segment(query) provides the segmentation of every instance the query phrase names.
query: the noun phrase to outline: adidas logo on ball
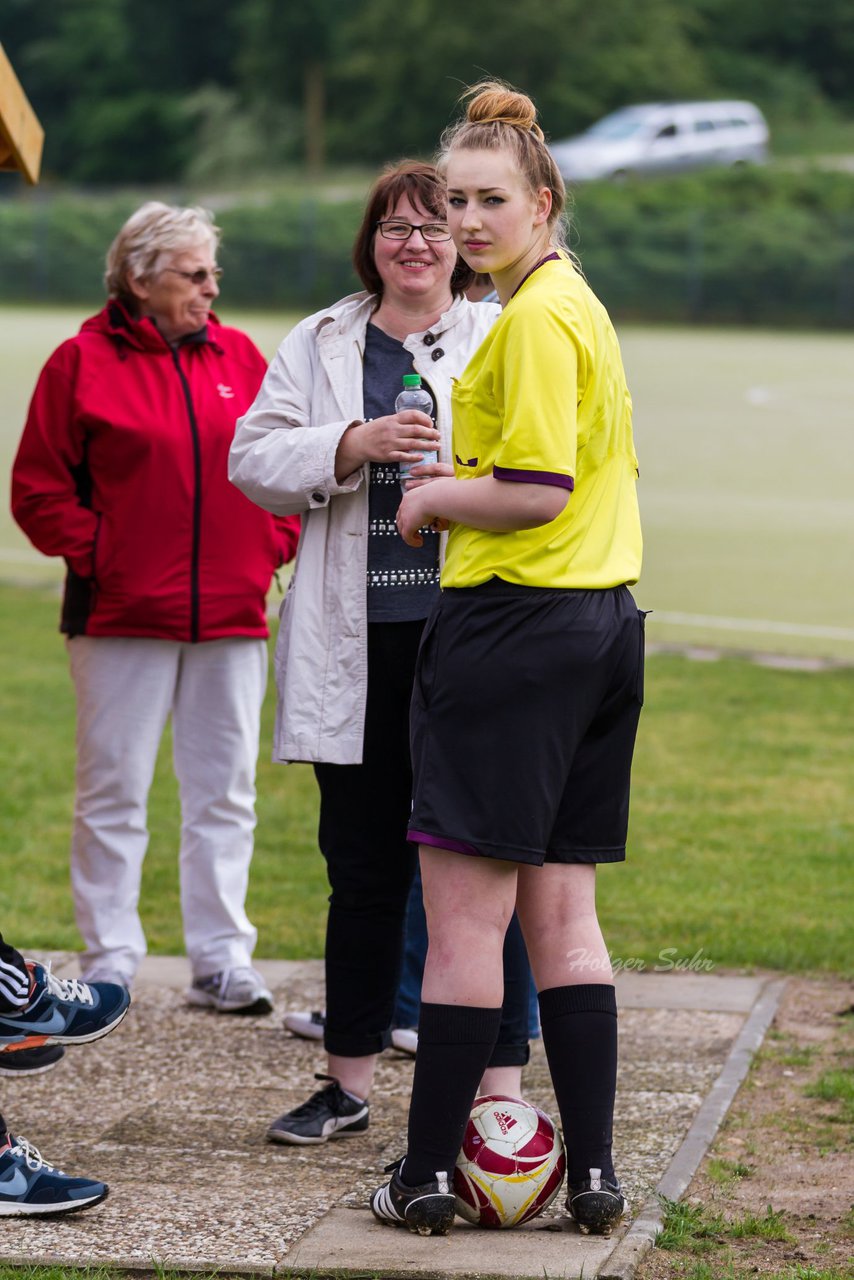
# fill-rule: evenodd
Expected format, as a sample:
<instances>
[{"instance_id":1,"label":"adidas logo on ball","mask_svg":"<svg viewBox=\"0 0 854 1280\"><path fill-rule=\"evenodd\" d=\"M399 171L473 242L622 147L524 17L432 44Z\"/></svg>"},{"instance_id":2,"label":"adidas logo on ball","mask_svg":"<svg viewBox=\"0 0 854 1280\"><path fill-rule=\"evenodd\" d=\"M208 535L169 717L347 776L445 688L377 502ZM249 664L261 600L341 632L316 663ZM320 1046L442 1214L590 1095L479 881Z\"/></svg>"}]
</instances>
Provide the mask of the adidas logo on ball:
<instances>
[{"instance_id":1,"label":"adidas logo on ball","mask_svg":"<svg viewBox=\"0 0 854 1280\"><path fill-rule=\"evenodd\" d=\"M506 1135L510 1128L517 1124L517 1120L512 1116L505 1112L500 1112L496 1111L494 1114L496 1120L501 1130L502 1134Z\"/></svg>"}]
</instances>

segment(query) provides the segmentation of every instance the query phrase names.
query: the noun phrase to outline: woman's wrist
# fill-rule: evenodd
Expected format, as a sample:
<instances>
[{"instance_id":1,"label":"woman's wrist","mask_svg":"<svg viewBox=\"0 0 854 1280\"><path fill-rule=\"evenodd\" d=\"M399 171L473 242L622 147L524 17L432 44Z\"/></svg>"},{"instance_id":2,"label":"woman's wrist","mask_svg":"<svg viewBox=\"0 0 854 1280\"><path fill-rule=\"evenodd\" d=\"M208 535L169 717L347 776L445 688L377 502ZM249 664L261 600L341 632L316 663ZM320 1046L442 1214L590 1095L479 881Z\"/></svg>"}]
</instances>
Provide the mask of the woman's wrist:
<instances>
[{"instance_id":1,"label":"woman's wrist","mask_svg":"<svg viewBox=\"0 0 854 1280\"><path fill-rule=\"evenodd\" d=\"M367 459L364 449L361 445L361 435L360 428L365 427L365 421L356 420L349 424L339 439L335 457L335 480L340 484L362 466Z\"/></svg>"}]
</instances>

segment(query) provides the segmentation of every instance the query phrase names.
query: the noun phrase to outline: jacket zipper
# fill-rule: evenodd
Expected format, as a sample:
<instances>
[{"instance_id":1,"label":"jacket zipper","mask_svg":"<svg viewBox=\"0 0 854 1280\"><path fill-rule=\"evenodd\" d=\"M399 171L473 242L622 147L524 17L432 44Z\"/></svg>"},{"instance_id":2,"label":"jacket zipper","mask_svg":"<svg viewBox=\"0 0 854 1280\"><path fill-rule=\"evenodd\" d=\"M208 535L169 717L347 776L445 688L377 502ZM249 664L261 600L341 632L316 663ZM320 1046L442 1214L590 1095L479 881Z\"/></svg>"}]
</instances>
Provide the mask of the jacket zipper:
<instances>
[{"instance_id":1,"label":"jacket zipper","mask_svg":"<svg viewBox=\"0 0 854 1280\"><path fill-rule=\"evenodd\" d=\"M188 381L181 364L178 349L171 348L171 354L180 379L186 403L191 432L194 466L193 529L193 537L191 561L191 611L190 638L192 643L198 642L200 626L200 603L199 580L201 515L201 465L200 442L197 422Z\"/></svg>"}]
</instances>

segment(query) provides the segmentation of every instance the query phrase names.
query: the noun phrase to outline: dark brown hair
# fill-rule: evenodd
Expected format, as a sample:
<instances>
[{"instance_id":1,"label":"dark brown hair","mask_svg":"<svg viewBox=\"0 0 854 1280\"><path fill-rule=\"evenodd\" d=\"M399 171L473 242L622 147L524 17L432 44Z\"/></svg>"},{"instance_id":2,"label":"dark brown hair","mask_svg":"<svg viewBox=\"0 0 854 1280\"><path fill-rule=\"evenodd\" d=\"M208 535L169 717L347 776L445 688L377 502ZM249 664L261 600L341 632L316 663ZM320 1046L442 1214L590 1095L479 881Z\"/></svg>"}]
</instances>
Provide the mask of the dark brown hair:
<instances>
[{"instance_id":1,"label":"dark brown hair","mask_svg":"<svg viewBox=\"0 0 854 1280\"><path fill-rule=\"evenodd\" d=\"M380 298L383 292L383 283L375 264L373 248L377 222L383 219L402 197L407 197L412 205L443 221L447 218L447 205L444 185L435 167L431 164L416 161L404 160L395 165L389 165L371 189L361 224L354 243L352 259L355 270L367 291ZM450 286L454 295L461 295L470 284L474 276L472 269L459 256L451 277Z\"/></svg>"}]
</instances>

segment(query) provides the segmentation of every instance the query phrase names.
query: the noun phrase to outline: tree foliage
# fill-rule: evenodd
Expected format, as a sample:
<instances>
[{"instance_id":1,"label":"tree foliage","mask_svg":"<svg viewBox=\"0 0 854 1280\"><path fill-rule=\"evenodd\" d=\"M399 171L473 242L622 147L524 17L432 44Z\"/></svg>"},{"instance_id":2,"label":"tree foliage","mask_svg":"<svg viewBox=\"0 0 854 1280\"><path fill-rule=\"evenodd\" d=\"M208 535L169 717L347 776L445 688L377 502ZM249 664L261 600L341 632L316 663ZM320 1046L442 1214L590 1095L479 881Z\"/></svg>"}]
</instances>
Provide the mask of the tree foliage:
<instances>
[{"instance_id":1,"label":"tree foliage","mask_svg":"<svg viewBox=\"0 0 854 1280\"><path fill-rule=\"evenodd\" d=\"M613 0L598 5L582 0L468 0L465 5L440 0L306 0L145 0L4 0L0 21L1 40L47 130L45 169L52 175L91 182L143 181L214 172L221 159L234 171L300 159L371 163L409 153L431 155L463 87L487 75L507 79L535 95L547 132L556 138L575 132L608 110L632 101L731 94L755 98L774 117L802 118L813 111L854 111L854 6L846 0Z\"/></svg>"}]
</instances>

